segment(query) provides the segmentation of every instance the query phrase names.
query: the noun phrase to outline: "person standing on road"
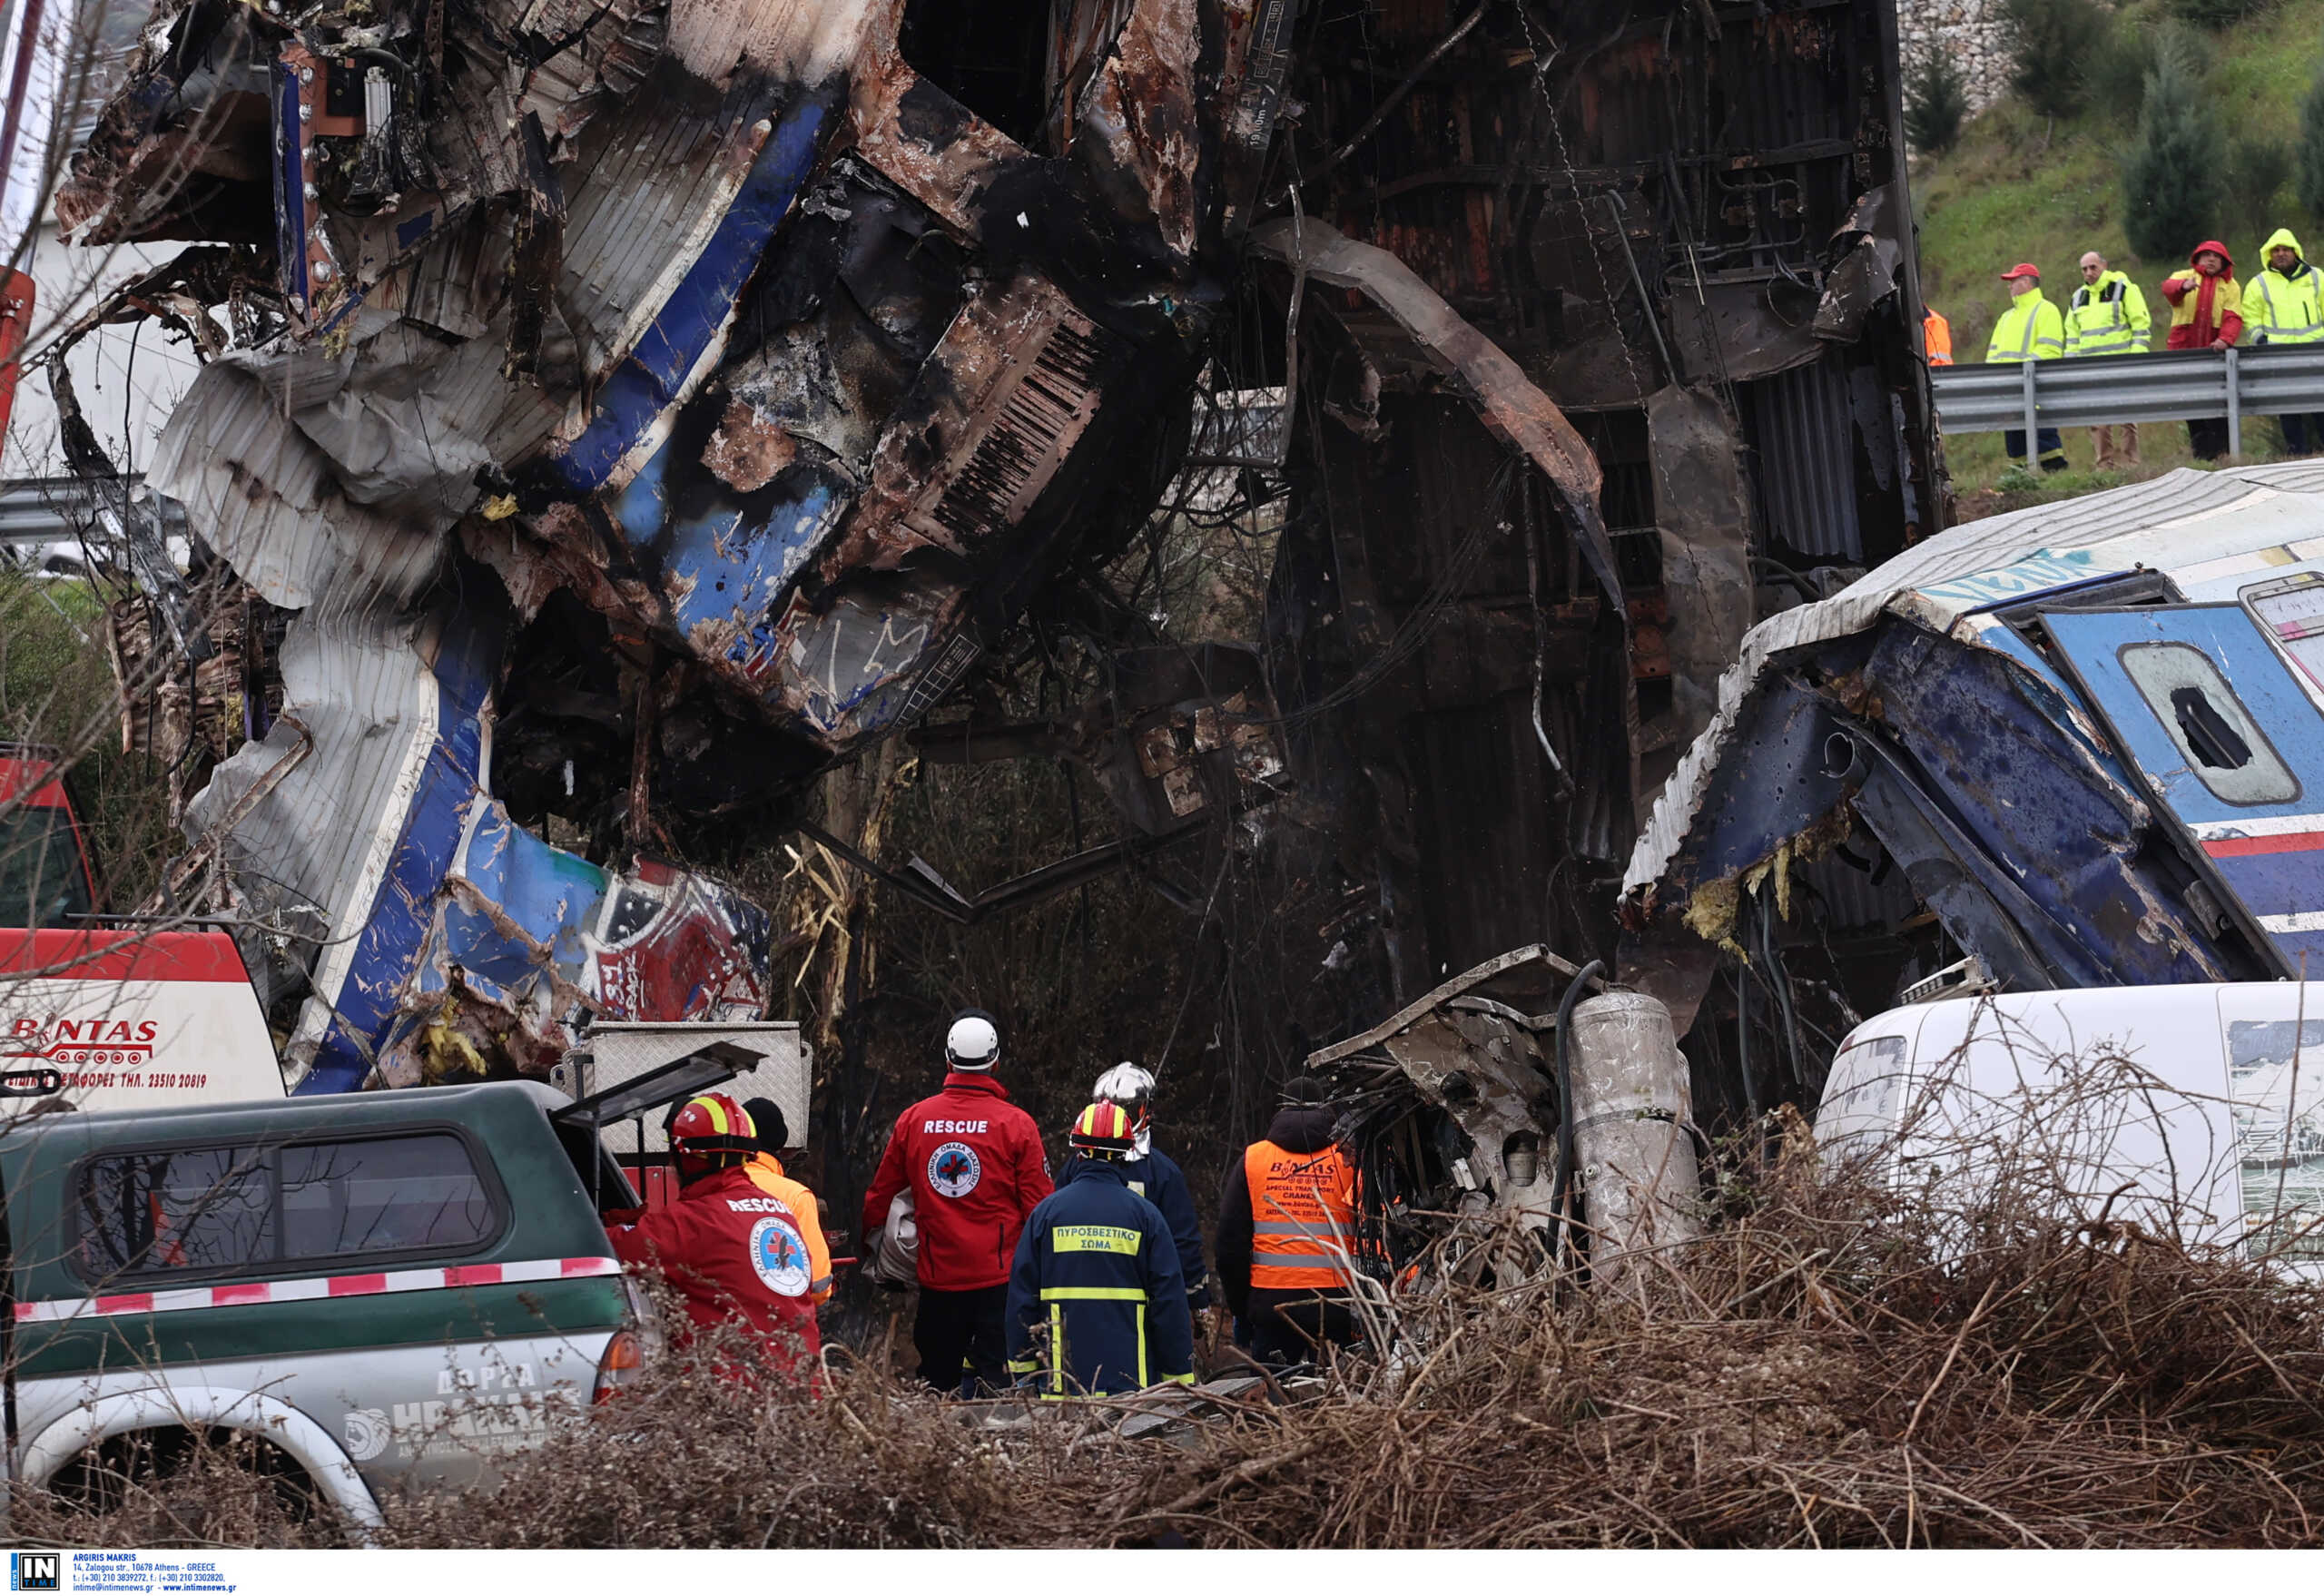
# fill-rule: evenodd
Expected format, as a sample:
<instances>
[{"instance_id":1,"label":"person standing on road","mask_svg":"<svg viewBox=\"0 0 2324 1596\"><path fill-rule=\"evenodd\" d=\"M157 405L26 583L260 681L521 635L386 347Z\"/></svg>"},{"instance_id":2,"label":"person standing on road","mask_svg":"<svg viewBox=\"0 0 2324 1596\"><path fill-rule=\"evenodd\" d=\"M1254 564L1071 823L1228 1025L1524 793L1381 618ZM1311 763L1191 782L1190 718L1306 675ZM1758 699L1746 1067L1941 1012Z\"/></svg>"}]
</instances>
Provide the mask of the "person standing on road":
<instances>
[{"instance_id":1,"label":"person standing on road","mask_svg":"<svg viewBox=\"0 0 2324 1596\"><path fill-rule=\"evenodd\" d=\"M1194 1384L1193 1332L1177 1248L1160 1209L1128 1187L1124 1168L1137 1144L1131 1116L1111 1101L1098 1101L1078 1115L1068 1137L1073 1154L1057 1190L1039 1204L1027 1222L1015 1254L1006 1310L1009 1372L1019 1379L1035 1379L1044 1400L1134 1391L1162 1383Z\"/></svg>"},{"instance_id":2,"label":"person standing on road","mask_svg":"<svg viewBox=\"0 0 2324 1596\"><path fill-rule=\"evenodd\" d=\"M1986 362L2014 364L2062 358L2064 352L2064 330L2060 310L2043 295L2038 269L2030 262L2021 262L2002 275L2013 295L2013 302L1997 321L1989 342ZM2034 444L2043 470L2053 472L2065 469L2068 462L2056 428L2040 428ZM2027 439L2021 429L2004 431L2004 447L2012 462L2025 465Z\"/></svg>"},{"instance_id":3,"label":"person standing on road","mask_svg":"<svg viewBox=\"0 0 2324 1596\"><path fill-rule=\"evenodd\" d=\"M1004 1383L1004 1308L1012 1264L1026 1218L1053 1187L1036 1124L990 1076L1000 1053L997 1022L982 1010L969 1010L954 1019L946 1040L947 1072L942 1091L907 1108L898 1117L863 1206L861 1235L867 1239L883 1225L891 1200L908 1186L912 1189L918 1236L917 1278L920 1289L913 1335L922 1380L939 1392L968 1394L973 1384L998 1390Z\"/></svg>"},{"instance_id":4,"label":"person standing on road","mask_svg":"<svg viewBox=\"0 0 2324 1596\"><path fill-rule=\"evenodd\" d=\"M2319 272L2304 261L2298 238L2287 228L2280 228L2263 244L2260 268L2242 291L2241 304L2246 328L2255 347L2296 347L2324 343L2324 304L2319 303ZM2324 452L2324 413L2285 413L2280 418L2288 450L2294 457Z\"/></svg>"},{"instance_id":5,"label":"person standing on road","mask_svg":"<svg viewBox=\"0 0 2324 1596\"><path fill-rule=\"evenodd\" d=\"M2142 292L2122 271L2110 270L2103 256L2093 250L2080 259L2083 283L2071 297L2063 315L2066 357L2076 358L2145 352L2151 337L2152 317ZM2095 463L2099 468L2140 464L2138 429L2136 422L2119 423L2122 447L2118 454L2115 446L2116 426L2102 425L2092 429Z\"/></svg>"},{"instance_id":6,"label":"person standing on road","mask_svg":"<svg viewBox=\"0 0 2324 1596\"><path fill-rule=\"evenodd\" d=\"M2202 241L2191 254L2191 267L2174 273L2162 284L2162 292L2173 309L2165 346L2173 350L2224 350L2233 346L2241 333L2240 287L2233 274L2233 262L2223 243L2214 240ZM2227 451L2228 429L2224 418L2191 419L2187 423L2192 452L2200 460L2216 460Z\"/></svg>"}]
</instances>

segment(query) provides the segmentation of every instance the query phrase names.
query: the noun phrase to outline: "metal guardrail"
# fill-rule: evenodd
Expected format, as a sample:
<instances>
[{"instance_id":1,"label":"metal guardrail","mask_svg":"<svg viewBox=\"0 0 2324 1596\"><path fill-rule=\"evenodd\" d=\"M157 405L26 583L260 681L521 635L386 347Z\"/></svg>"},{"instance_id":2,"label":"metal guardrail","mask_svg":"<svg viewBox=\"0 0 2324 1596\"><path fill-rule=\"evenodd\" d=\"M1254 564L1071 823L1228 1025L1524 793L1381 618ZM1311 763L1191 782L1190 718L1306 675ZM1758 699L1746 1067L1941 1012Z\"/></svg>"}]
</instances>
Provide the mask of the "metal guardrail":
<instances>
[{"instance_id":1,"label":"metal guardrail","mask_svg":"<svg viewBox=\"0 0 2324 1596\"><path fill-rule=\"evenodd\" d=\"M27 478L0 480L0 545L32 546L74 541L96 519L95 488L84 479L66 478ZM182 507L170 499L161 499L163 537L182 537L186 529ZM127 480L132 502L139 501L143 478L133 477ZM122 488L108 484L107 496L119 496Z\"/></svg>"},{"instance_id":2,"label":"metal guardrail","mask_svg":"<svg viewBox=\"0 0 2324 1596\"><path fill-rule=\"evenodd\" d=\"M2084 426L2223 417L2229 424L2229 451L2241 453L2241 417L2324 411L2324 345L2180 351L1932 368L1931 373L1941 427L1951 433Z\"/></svg>"}]
</instances>

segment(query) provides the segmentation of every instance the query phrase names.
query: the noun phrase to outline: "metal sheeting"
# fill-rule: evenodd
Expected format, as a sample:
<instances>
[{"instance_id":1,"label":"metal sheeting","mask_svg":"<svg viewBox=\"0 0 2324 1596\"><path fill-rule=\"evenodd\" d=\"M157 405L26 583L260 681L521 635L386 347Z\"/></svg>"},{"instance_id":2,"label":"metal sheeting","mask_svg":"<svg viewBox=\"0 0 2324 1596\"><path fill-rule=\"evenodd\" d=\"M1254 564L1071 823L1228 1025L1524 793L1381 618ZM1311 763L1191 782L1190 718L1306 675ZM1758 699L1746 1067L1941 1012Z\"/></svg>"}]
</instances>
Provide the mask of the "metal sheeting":
<instances>
[{"instance_id":1,"label":"metal sheeting","mask_svg":"<svg viewBox=\"0 0 2324 1596\"><path fill-rule=\"evenodd\" d=\"M1254 229L1250 241L1259 252L1295 266L1313 280L1362 291L1394 321L1423 360L1468 385L1482 421L1495 435L1524 451L1555 486L1566 507L1574 537L1606 592L1607 602L1620 610L1625 603L1622 585L1597 503L1602 478L1597 459L1563 414L1506 353L1464 320L1412 270L1390 251L1348 239L1326 224L1310 218L1302 224L1285 219Z\"/></svg>"},{"instance_id":2,"label":"metal sheeting","mask_svg":"<svg viewBox=\"0 0 2324 1596\"><path fill-rule=\"evenodd\" d=\"M1757 479L1767 537L1801 554L1853 562L1863 559L1854 469L1856 435L1846 374L1829 358L1745 385L1741 389L1758 454Z\"/></svg>"},{"instance_id":3,"label":"metal sheeting","mask_svg":"<svg viewBox=\"0 0 2324 1596\"><path fill-rule=\"evenodd\" d=\"M300 1074L312 1062L357 962L357 939L369 919L438 730L438 684L413 644L411 623L383 616L331 625L302 615L292 621L280 655L286 698L282 714L263 741L246 744L214 772L211 783L190 803L189 825L200 834L216 837L246 910L290 931L315 938L314 998L293 1034L286 1062Z\"/></svg>"},{"instance_id":4,"label":"metal sheeting","mask_svg":"<svg viewBox=\"0 0 2324 1596\"><path fill-rule=\"evenodd\" d=\"M306 608L330 597L335 607L352 610L411 602L435 573L440 532L452 517L417 526L355 501L339 481L332 459L281 413L274 398L246 362L229 355L203 369L160 436L150 472L153 486L183 504L189 522L264 598L283 607Z\"/></svg>"}]
</instances>

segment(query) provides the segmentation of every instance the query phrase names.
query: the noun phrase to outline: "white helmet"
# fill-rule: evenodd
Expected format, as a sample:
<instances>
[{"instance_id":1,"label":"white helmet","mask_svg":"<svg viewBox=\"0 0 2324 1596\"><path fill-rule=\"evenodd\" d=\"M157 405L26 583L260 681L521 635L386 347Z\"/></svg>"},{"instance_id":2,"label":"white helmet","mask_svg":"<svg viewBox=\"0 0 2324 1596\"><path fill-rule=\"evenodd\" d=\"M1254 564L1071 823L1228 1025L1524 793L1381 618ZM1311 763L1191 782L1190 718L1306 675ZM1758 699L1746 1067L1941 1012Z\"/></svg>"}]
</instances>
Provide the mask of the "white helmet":
<instances>
[{"instance_id":1,"label":"white helmet","mask_svg":"<svg viewBox=\"0 0 2324 1596\"><path fill-rule=\"evenodd\" d=\"M999 1058L1000 1049L997 1022L982 1010L970 1010L962 1011L953 1021L948 1032L945 1050L948 1066L956 1071L981 1071L990 1069Z\"/></svg>"},{"instance_id":2,"label":"white helmet","mask_svg":"<svg viewBox=\"0 0 2324 1596\"><path fill-rule=\"evenodd\" d=\"M1095 1100L1115 1103L1130 1115L1136 1138L1135 1157L1142 1159L1150 1154L1151 1136L1150 1101L1156 1079L1151 1071L1126 1060L1103 1073L1095 1083L1092 1095Z\"/></svg>"}]
</instances>

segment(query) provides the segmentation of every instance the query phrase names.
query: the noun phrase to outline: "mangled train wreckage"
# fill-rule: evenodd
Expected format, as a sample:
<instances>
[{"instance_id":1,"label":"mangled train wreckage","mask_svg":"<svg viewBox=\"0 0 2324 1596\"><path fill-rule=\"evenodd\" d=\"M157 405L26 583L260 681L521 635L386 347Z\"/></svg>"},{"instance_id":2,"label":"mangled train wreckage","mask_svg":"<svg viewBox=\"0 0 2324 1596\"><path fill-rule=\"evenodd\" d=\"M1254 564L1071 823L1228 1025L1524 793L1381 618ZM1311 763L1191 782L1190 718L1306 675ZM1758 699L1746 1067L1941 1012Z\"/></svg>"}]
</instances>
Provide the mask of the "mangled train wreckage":
<instances>
[{"instance_id":1,"label":"mangled train wreckage","mask_svg":"<svg viewBox=\"0 0 2324 1596\"><path fill-rule=\"evenodd\" d=\"M1748 1111L1786 1097L1813 1101L1838 1030L1817 1036L1806 1008L1853 1020L1921 991L2063 989L2305 979L2324 950L2324 822L2314 793L2324 790L2324 468L2290 465L2172 473L2147 483L1972 523L1934 538L1836 594L1761 622L1722 685L1717 718L1671 781L1632 855L1626 882L1630 964L1695 1026L1697 1111Z\"/></svg>"},{"instance_id":2,"label":"mangled train wreckage","mask_svg":"<svg viewBox=\"0 0 2324 1596\"><path fill-rule=\"evenodd\" d=\"M231 652L241 687L230 752L184 807L196 851L172 878L303 938L277 978L301 1005L287 1062L306 1091L548 1064L582 1015L675 1019L755 1010L770 983L767 917L726 887L652 860L707 826L785 826L819 773L905 730L980 758L975 716L932 724L1032 619L1095 638L1144 689L1064 740L1109 750L1122 832L1153 837L1296 786L1309 866L1337 881L1355 980L1335 1020L1397 1006L1504 947L1609 940L1617 863L1763 601L1896 553L1941 523L1945 498L1921 366L1892 9L1881 0L1446 7L1438 0L165 0L54 203L76 242L190 241L74 329L149 316L192 341L205 366L150 455L149 484L184 507L194 569L135 562L164 676ZM1280 521L1260 649L1169 650L1099 577L1188 468L1230 470ZM1196 424L1225 391L1275 393L1282 422L1256 454ZM113 473L66 385L56 397L76 468ZM1000 754L1061 746L1002 727Z\"/></svg>"}]
</instances>

